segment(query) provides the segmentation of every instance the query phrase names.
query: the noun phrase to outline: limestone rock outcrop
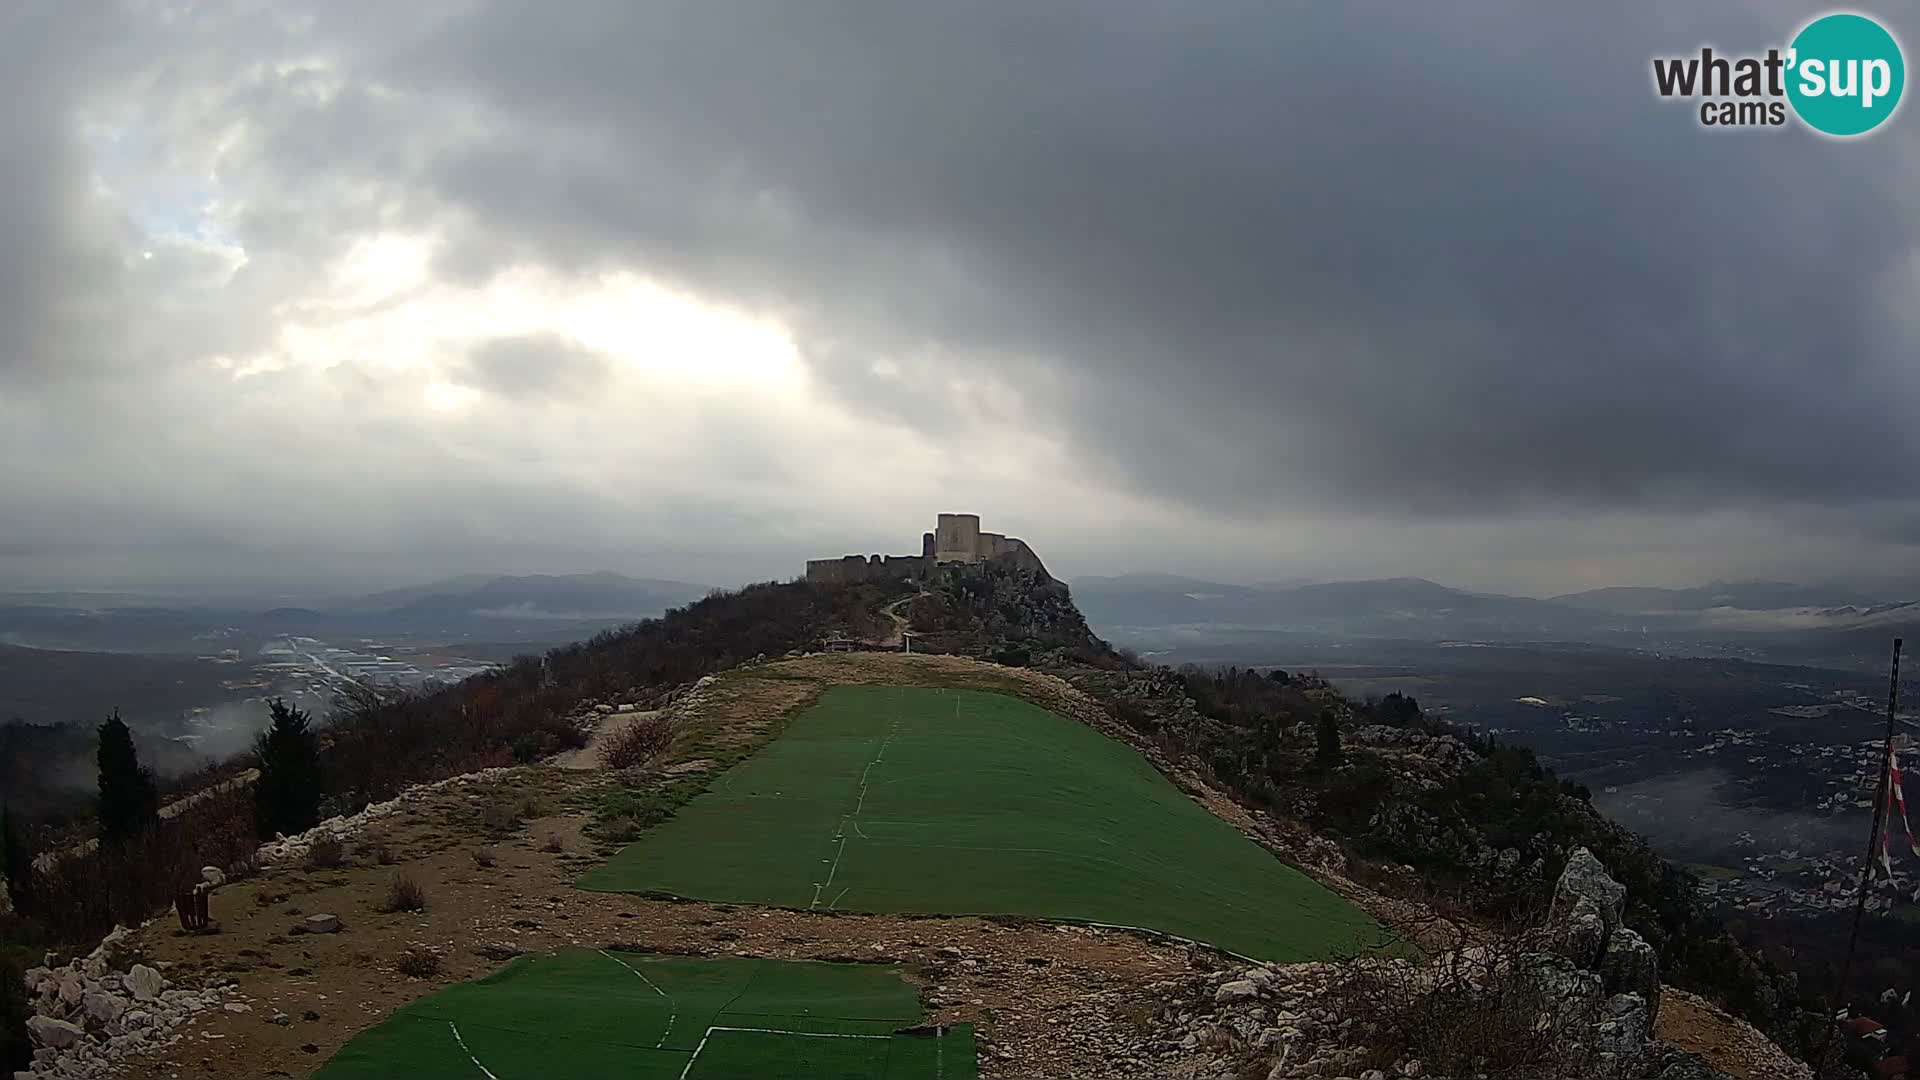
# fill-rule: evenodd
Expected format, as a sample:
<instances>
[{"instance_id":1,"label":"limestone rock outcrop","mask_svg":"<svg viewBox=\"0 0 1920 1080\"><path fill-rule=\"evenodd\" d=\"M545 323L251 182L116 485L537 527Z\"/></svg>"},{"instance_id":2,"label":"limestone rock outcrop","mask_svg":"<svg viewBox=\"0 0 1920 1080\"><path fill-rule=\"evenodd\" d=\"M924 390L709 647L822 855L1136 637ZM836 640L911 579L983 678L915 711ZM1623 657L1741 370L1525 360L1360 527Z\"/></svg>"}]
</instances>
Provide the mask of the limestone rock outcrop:
<instances>
[{"instance_id":1,"label":"limestone rock outcrop","mask_svg":"<svg viewBox=\"0 0 1920 1080\"><path fill-rule=\"evenodd\" d=\"M59 967L39 966L25 971L22 982L35 1011L26 1024L35 1045L31 1068L18 1076L90 1080L118 1075L130 1055L177 1042L179 1029L196 1014L236 1000L235 991L225 982L196 987L175 986L160 970L136 960L138 954L131 930L117 926L91 953Z\"/></svg>"},{"instance_id":2,"label":"limestone rock outcrop","mask_svg":"<svg viewBox=\"0 0 1920 1080\"><path fill-rule=\"evenodd\" d=\"M1154 1013L1152 1053L1173 1077L1265 1076L1270 1080L1322 1076L1373 1077L1377 1080L1469 1076L1512 1067L1516 1044L1540 1057L1521 1064L1547 1075L1603 1080L1729 1080L1699 1057L1656 1041L1652 1034L1662 995L1657 958L1649 943L1624 923L1626 891L1584 847L1568 857L1546 925L1518 938L1486 941L1417 961L1385 955L1331 963L1258 966L1215 971L1169 989L1169 1000ZM1416 1045L1461 1045L1430 1025L1474 1011L1469 1028L1485 1041L1485 1059L1447 1064L1412 1052ZM1391 1067L1361 1067L1391 1059Z\"/></svg>"}]
</instances>

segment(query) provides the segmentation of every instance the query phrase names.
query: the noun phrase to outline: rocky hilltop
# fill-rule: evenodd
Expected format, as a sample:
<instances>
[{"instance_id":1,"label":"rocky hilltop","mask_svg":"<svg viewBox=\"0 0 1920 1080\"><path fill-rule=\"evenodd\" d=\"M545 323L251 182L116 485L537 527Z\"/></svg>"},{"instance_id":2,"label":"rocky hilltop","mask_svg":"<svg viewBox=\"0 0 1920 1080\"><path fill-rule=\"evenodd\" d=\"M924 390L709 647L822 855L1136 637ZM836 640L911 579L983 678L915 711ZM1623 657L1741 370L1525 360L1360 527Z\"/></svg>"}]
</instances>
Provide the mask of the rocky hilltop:
<instances>
[{"instance_id":1,"label":"rocky hilltop","mask_svg":"<svg viewBox=\"0 0 1920 1080\"><path fill-rule=\"evenodd\" d=\"M1797 986L1720 934L1698 905L1694 885L1531 758L1430 718L1409 698L1356 703L1308 673L1166 670L1113 651L1091 634L1063 585L1014 565L958 567L911 583L757 585L425 697L360 699L333 720L327 749L344 783L319 829L216 862L215 936L183 933L161 918L113 935L98 949L57 953L25 975L35 1076L258 1075L262 1066L307 1069L373 1018L450 982L484 975L518 952L574 946L668 950L693 955L889 959L912 965L934 1022L977 1025L982 1076L1340 1077L1526 1076L1798 1078L1809 1074L1754 1027L1792 1044L1812 1031ZM777 732L781 719L831 684L970 686L1017 695L1130 744L1201 806L1399 932L1401 947L1314 964L1250 965L1204 946L1100 927L769 911L571 891L579 870L664 817ZM903 611L924 646L954 654L815 653L826 641L884 641ZM614 743L642 723L671 733L671 749L643 767L609 767ZM404 874L423 889L423 908L395 908L389 894ZM413 732L402 753L380 733Z\"/></svg>"}]
</instances>

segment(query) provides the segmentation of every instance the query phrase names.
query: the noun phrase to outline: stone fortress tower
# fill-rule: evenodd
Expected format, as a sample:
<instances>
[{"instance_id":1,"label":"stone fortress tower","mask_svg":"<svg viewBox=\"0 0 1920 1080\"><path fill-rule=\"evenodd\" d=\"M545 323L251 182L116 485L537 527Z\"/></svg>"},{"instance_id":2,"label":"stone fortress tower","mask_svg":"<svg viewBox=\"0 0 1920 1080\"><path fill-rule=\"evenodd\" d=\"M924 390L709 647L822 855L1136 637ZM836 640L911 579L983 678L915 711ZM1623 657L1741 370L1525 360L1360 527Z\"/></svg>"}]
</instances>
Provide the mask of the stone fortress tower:
<instances>
[{"instance_id":1,"label":"stone fortress tower","mask_svg":"<svg viewBox=\"0 0 1920 1080\"><path fill-rule=\"evenodd\" d=\"M934 534L934 559L936 563L948 562L971 563L980 560L982 535L980 531L978 515L942 513L937 516L937 522ZM994 536L997 541L1005 538Z\"/></svg>"},{"instance_id":2,"label":"stone fortress tower","mask_svg":"<svg viewBox=\"0 0 1920 1080\"><path fill-rule=\"evenodd\" d=\"M995 561L1030 569L1050 579L1041 560L1024 541L1001 534L982 532L978 514L938 513L935 531L924 533L919 556L848 555L840 558L809 560L806 565L806 580L813 582L842 582L925 577L940 565L981 563Z\"/></svg>"}]
</instances>

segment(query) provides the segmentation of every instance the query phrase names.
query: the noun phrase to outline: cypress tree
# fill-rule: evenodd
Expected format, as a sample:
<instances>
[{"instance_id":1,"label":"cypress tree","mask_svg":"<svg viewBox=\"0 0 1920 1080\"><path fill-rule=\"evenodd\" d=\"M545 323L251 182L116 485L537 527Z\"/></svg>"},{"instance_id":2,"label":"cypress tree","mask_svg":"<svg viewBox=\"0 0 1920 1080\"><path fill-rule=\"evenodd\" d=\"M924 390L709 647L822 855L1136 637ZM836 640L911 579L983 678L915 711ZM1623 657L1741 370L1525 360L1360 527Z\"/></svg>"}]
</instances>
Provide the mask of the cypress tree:
<instances>
[{"instance_id":1,"label":"cypress tree","mask_svg":"<svg viewBox=\"0 0 1920 1080\"><path fill-rule=\"evenodd\" d=\"M0 807L0 874L4 874L8 896L14 911L22 915L32 914L35 905L32 889L32 857L11 815L9 808Z\"/></svg>"},{"instance_id":2,"label":"cypress tree","mask_svg":"<svg viewBox=\"0 0 1920 1080\"><path fill-rule=\"evenodd\" d=\"M1344 754L1337 722L1333 710L1327 709L1320 713L1317 725L1317 759L1321 767L1329 769L1336 767L1343 763Z\"/></svg>"},{"instance_id":3,"label":"cypress tree","mask_svg":"<svg viewBox=\"0 0 1920 1080\"><path fill-rule=\"evenodd\" d=\"M319 822L318 808L322 792L318 738L308 714L277 699L269 703L271 724L257 739L255 750L260 776L255 788L256 825L261 838L269 839L278 834L295 834L311 828Z\"/></svg>"},{"instance_id":4,"label":"cypress tree","mask_svg":"<svg viewBox=\"0 0 1920 1080\"><path fill-rule=\"evenodd\" d=\"M158 828L158 793L152 772L140 765L130 730L116 711L98 729L99 740L97 756L99 793L98 813L103 843L120 843Z\"/></svg>"}]
</instances>

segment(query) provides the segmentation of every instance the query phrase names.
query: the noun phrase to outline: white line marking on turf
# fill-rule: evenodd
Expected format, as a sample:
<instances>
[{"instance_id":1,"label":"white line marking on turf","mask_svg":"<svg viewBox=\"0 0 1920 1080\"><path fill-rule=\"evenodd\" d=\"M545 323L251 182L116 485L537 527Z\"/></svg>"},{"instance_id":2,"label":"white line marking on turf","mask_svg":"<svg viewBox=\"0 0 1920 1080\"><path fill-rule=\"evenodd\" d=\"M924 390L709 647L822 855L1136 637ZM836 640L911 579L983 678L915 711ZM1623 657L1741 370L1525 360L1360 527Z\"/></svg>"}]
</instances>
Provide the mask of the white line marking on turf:
<instances>
[{"instance_id":1,"label":"white line marking on turf","mask_svg":"<svg viewBox=\"0 0 1920 1080\"><path fill-rule=\"evenodd\" d=\"M679 1075L679 1080L685 1080L713 1033L722 1031L768 1033L801 1037L854 1039L859 1040L891 1040L894 1036L890 1034L886 1035L805 1032L779 1029L721 1026L710 1026L706 1030L691 1057Z\"/></svg>"},{"instance_id":2,"label":"white line marking on turf","mask_svg":"<svg viewBox=\"0 0 1920 1080\"><path fill-rule=\"evenodd\" d=\"M831 886L846 845L846 838L843 832L839 837L839 844L828 876L825 882L816 884L814 897L810 906L810 910L816 908L823 889Z\"/></svg>"},{"instance_id":3,"label":"white line marking on turf","mask_svg":"<svg viewBox=\"0 0 1920 1080\"><path fill-rule=\"evenodd\" d=\"M828 910L831 912L836 908L838 904L850 890L850 886L842 889L830 905Z\"/></svg>"},{"instance_id":4,"label":"white line marking on turf","mask_svg":"<svg viewBox=\"0 0 1920 1080\"><path fill-rule=\"evenodd\" d=\"M602 955L612 960L632 973L656 993L668 1001L670 1008L669 1020L663 1033L656 1045L656 1049L663 1048L677 1019L677 1004L672 997L640 971L605 950L597 950Z\"/></svg>"},{"instance_id":5,"label":"white line marking on turf","mask_svg":"<svg viewBox=\"0 0 1920 1080\"><path fill-rule=\"evenodd\" d=\"M449 1021L448 1025L453 1035L463 1052L467 1053L470 1060L488 1080L499 1080L496 1076L482 1064L466 1045L457 1027L453 1022Z\"/></svg>"},{"instance_id":6,"label":"white line marking on turf","mask_svg":"<svg viewBox=\"0 0 1920 1080\"><path fill-rule=\"evenodd\" d=\"M896 718L878 748L874 757L863 770L856 806L852 814L842 818L836 828L838 844L829 874L824 882L815 882L815 892L808 910L815 910L824 890L832 884L845 849L847 838L845 832L847 821L852 820L858 832L858 815L862 812L868 789L868 781L872 768L883 760L885 750L897 732L900 720Z\"/></svg>"}]
</instances>

